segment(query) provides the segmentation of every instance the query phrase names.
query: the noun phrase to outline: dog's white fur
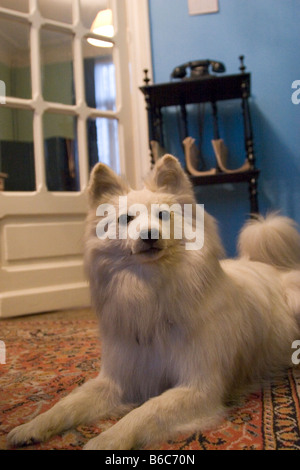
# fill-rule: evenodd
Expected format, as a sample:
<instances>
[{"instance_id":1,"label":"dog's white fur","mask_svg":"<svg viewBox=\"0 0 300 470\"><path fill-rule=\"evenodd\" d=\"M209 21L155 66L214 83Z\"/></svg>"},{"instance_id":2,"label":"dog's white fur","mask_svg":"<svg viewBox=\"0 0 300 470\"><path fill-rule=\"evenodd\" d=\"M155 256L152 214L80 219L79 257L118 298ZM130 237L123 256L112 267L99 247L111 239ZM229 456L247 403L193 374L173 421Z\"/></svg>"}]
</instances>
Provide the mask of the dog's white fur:
<instances>
[{"instance_id":1,"label":"dog's white fur","mask_svg":"<svg viewBox=\"0 0 300 470\"><path fill-rule=\"evenodd\" d=\"M71 427L113 416L122 417L115 425L87 443L85 449L128 449L140 447L170 438L180 432L206 429L216 425L226 410L226 406L251 387L291 366L292 342L300 337L296 319L300 312L300 237L291 220L274 215L250 221L242 231L239 240L240 259L220 261L223 251L213 218L205 214L205 246L199 251L185 251L184 240L156 240L157 250L153 250L142 240L99 240L96 235L96 207L101 203L118 204L118 196L127 195L128 203L159 204L196 204L190 182L174 157L167 155L157 162L142 191L133 191L105 165L99 163L93 171L89 188L90 212L88 217L85 256L90 281L93 303L100 320L102 343L102 364L99 376L81 386L45 413L11 431L7 440L13 446L44 440Z\"/></svg>"}]
</instances>

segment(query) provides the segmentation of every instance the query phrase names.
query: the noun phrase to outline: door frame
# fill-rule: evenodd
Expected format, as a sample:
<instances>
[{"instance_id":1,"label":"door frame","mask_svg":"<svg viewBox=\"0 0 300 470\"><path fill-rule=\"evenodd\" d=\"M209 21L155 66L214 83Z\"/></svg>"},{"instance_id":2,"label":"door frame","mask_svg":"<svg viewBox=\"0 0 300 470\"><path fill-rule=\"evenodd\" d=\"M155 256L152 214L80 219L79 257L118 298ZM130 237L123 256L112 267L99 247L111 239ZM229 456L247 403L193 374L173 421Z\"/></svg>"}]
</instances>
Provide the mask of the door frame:
<instances>
[{"instance_id":1,"label":"door frame","mask_svg":"<svg viewBox=\"0 0 300 470\"><path fill-rule=\"evenodd\" d=\"M144 71L146 68L149 72L149 77L153 77L151 44L149 7L148 0L126 0L127 15L129 60L131 65L131 84L132 90L137 90L137 93L132 93L132 116L133 118L132 127L134 134L134 161L136 177L135 184L137 188L141 187L144 178L150 170L150 156L148 130L148 121L145 103L143 94L139 91L139 87L144 85Z\"/></svg>"}]
</instances>

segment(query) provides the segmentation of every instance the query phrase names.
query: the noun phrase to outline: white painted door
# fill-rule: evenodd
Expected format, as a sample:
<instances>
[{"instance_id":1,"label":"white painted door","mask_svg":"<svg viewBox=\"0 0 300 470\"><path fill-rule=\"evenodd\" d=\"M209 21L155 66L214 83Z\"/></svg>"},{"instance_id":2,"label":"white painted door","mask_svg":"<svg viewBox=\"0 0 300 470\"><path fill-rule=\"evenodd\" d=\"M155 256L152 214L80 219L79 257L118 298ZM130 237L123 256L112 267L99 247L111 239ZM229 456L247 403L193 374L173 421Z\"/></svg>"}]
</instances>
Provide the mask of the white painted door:
<instances>
[{"instance_id":1,"label":"white painted door","mask_svg":"<svg viewBox=\"0 0 300 470\"><path fill-rule=\"evenodd\" d=\"M0 0L0 80L6 84L6 99L0 102L0 142L0 177L4 183L4 190L0 191L0 317L6 317L89 305L89 291L83 270L82 253L82 242L87 205L85 192L91 167L99 160L107 163L120 173L125 174L133 187L137 187L148 168L148 158L145 114L141 109L143 101L136 87L141 84L142 68L150 68L150 45L143 51L131 40L139 35L137 29L130 31L130 27L136 28L138 12L143 13L141 36L145 45L145 23L147 16L146 0ZM98 12L108 8L112 10L114 35L109 39L90 30ZM134 123L139 118L140 132L136 136ZM130 79L130 63L134 74ZM93 43L92 39L105 42Z\"/></svg>"}]
</instances>

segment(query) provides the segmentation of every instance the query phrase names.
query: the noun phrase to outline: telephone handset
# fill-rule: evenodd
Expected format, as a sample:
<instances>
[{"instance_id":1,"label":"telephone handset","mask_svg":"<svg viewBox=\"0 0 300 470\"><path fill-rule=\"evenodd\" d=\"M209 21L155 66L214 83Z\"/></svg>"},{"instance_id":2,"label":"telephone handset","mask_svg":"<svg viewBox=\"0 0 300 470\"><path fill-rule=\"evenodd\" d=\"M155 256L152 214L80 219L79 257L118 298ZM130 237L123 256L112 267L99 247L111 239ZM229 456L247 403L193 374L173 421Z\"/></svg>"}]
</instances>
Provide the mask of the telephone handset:
<instances>
[{"instance_id":1,"label":"telephone handset","mask_svg":"<svg viewBox=\"0 0 300 470\"><path fill-rule=\"evenodd\" d=\"M200 60L188 62L179 66L175 67L171 75L171 78L180 79L196 79L205 77L210 75L209 71L211 67L212 72L219 73L225 73L226 69L224 64L218 61L208 60ZM191 76L187 77L187 69L190 69L190 75Z\"/></svg>"}]
</instances>

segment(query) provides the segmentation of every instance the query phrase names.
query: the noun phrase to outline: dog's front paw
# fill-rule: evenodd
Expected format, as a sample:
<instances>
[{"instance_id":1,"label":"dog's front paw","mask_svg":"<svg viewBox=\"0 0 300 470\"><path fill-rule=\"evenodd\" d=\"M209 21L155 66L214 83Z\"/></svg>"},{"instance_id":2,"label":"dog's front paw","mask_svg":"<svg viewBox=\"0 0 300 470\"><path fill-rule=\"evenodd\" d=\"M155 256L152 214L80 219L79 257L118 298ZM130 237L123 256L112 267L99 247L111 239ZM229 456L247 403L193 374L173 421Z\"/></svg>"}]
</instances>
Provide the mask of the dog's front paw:
<instances>
[{"instance_id":1,"label":"dog's front paw","mask_svg":"<svg viewBox=\"0 0 300 470\"><path fill-rule=\"evenodd\" d=\"M37 443L42 441L46 438L39 432L39 429L34 427L31 422L18 426L11 431L9 433L7 437L7 443L9 447L19 447Z\"/></svg>"},{"instance_id":2,"label":"dog's front paw","mask_svg":"<svg viewBox=\"0 0 300 470\"><path fill-rule=\"evenodd\" d=\"M10 431L7 437L7 442L9 447L19 447L33 444L45 441L54 434L55 430L54 426L45 417L45 413L38 416L31 421L25 424L18 426Z\"/></svg>"},{"instance_id":3,"label":"dog's front paw","mask_svg":"<svg viewBox=\"0 0 300 470\"><path fill-rule=\"evenodd\" d=\"M116 433L112 432L113 428L109 430L104 432L103 433L87 442L83 449L84 450L129 450L133 448L133 440L130 439L130 436L121 436Z\"/></svg>"}]
</instances>

